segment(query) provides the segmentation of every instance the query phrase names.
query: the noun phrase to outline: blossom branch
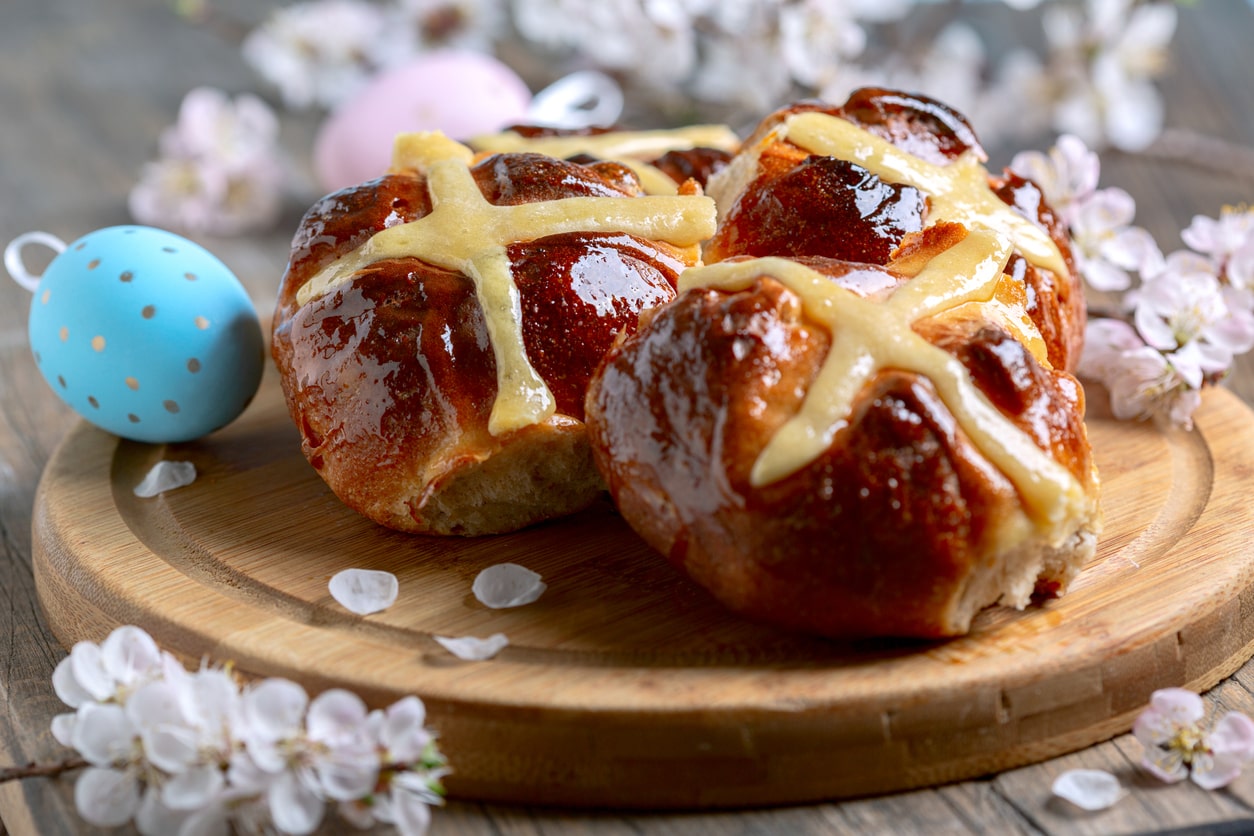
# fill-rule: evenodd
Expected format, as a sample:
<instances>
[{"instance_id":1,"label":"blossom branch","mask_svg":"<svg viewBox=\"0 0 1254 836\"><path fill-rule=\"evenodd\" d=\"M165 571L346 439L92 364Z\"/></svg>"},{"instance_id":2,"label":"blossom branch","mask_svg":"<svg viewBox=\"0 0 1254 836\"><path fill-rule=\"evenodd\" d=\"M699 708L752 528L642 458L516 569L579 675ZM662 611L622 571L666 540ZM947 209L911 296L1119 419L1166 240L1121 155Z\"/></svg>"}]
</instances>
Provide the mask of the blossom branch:
<instances>
[{"instance_id":1,"label":"blossom branch","mask_svg":"<svg viewBox=\"0 0 1254 836\"><path fill-rule=\"evenodd\" d=\"M1243 177L1254 180L1254 149L1187 129L1168 128L1163 130L1156 140L1140 152L1134 152L1131 156L1184 165L1230 177Z\"/></svg>"},{"instance_id":2,"label":"blossom branch","mask_svg":"<svg viewBox=\"0 0 1254 836\"><path fill-rule=\"evenodd\" d=\"M1112 303L1113 310L1102 309L1090 293L1089 318L1078 374L1107 386L1115 418L1158 418L1187 429L1200 402L1200 389L1224 379L1236 357L1254 348L1254 210L1226 207L1217 219L1198 215L1180 235L1187 248L1165 255L1147 231L1134 225L1135 202L1127 192L1116 188L1097 189L1101 162L1077 137L1064 135L1047 155L1031 151L1018 154L1010 167L1037 183L1069 229L1075 263L1089 290Z\"/></svg>"},{"instance_id":3,"label":"blossom branch","mask_svg":"<svg viewBox=\"0 0 1254 836\"><path fill-rule=\"evenodd\" d=\"M425 707L417 697L405 697L384 710L370 711L355 694L334 688L311 699L298 684L277 678L242 685L227 668L205 665L191 672L136 626L116 628L101 644L80 641L53 671L53 690L73 710L52 719L52 736L82 757L67 760L57 774L72 767L86 767L77 778L74 794L77 811L88 823L108 828L133 822L141 834L224 831L233 824L242 832L311 833L318 828L330 804L349 822L364 829L377 821L395 824L403 836L420 836L427 831L431 806L442 803L441 779L448 771L425 720ZM54 774L55 768L31 764L12 777Z\"/></svg>"},{"instance_id":4,"label":"blossom branch","mask_svg":"<svg viewBox=\"0 0 1254 836\"><path fill-rule=\"evenodd\" d=\"M56 778L66 772L80 769L87 766L88 762L81 757L71 756L55 762L43 763L31 762L23 766L17 766L0 768L0 784L11 781L37 777Z\"/></svg>"}]
</instances>

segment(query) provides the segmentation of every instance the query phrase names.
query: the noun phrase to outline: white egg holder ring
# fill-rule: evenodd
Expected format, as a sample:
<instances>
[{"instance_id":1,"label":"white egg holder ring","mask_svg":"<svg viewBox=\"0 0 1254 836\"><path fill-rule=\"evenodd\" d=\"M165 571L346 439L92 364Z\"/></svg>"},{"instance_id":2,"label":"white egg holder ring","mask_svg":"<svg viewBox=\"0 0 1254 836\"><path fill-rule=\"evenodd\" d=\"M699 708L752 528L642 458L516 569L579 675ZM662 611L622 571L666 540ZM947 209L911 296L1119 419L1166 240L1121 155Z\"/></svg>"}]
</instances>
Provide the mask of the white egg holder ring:
<instances>
[{"instance_id":1,"label":"white egg holder ring","mask_svg":"<svg viewBox=\"0 0 1254 836\"><path fill-rule=\"evenodd\" d=\"M4 253L4 265L13 280L30 293L35 293L42 277L29 271L22 256L22 251L26 246L34 244L42 245L54 251L54 255L59 255L65 251L68 245L55 235L41 231L30 231L16 237L6 247Z\"/></svg>"},{"instance_id":2,"label":"white egg holder ring","mask_svg":"<svg viewBox=\"0 0 1254 836\"><path fill-rule=\"evenodd\" d=\"M533 124L572 130L593 127L614 125L621 115L624 107L624 95L618 84L606 74L592 70L579 70L558 79L534 95L527 109L527 119Z\"/></svg>"}]
</instances>

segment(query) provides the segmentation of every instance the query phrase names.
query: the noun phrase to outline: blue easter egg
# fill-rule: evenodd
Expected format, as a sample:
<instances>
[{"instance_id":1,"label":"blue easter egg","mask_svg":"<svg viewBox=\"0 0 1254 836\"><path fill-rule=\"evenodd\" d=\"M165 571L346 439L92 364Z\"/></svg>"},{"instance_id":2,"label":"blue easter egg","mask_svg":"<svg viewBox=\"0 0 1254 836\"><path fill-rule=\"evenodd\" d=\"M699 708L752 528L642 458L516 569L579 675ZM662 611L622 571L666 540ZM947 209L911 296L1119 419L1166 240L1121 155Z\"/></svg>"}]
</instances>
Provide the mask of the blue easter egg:
<instances>
[{"instance_id":1,"label":"blue easter egg","mask_svg":"<svg viewBox=\"0 0 1254 836\"><path fill-rule=\"evenodd\" d=\"M264 343L258 316L244 288L224 264L200 245L163 230L139 226L121 226L97 230L74 242L52 260L38 282L29 317L29 339L39 370L61 399L90 422L123 438L155 443L188 441L226 425L241 413L259 387L264 361Z\"/></svg>"}]
</instances>

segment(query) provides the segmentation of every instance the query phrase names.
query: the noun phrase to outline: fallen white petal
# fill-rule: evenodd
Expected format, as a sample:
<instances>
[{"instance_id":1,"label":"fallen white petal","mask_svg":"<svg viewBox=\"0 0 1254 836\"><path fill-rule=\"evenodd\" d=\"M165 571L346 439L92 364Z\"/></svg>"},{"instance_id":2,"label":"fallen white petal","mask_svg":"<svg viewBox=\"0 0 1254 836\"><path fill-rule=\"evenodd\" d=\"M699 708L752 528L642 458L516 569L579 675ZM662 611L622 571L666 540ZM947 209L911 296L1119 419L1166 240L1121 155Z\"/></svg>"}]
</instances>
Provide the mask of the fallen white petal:
<instances>
[{"instance_id":1,"label":"fallen white petal","mask_svg":"<svg viewBox=\"0 0 1254 836\"><path fill-rule=\"evenodd\" d=\"M197 473L193 462L176 462L163 460L154 465L140 483L134 489L134 494L141 498L151 498L163 492L188 485L195 481Z\"/></svg>"},{"instance_id":2,"label":"fallen white petal","mask_svg":"<svg viewBox=\"0 0 1254 836\"><path fill-rule=\"evenodd\" d=\"M460 637L450 637L434 636L435 640L456 657L470 661L480 661L492 658L502 649L508 645L509 641L505 634L497 633L485 639L470 636Z\"/></svg>"},{"instance_id":3,"label":"fallen white petal","mask_svg":"<svg viewBox=\"0 0 1254 836\"><path fill-rule=\"evenodd\" d=\"M1114 805L1125 793L1118 779L1113 775L1102 770L1086 769L1073 769L1059 775L1053 784L1052 791L1056 795L1087 811L1097 811L1104 810Z\"/></svg>"},{"instance_id":4,"label":"fallen white petal","mask_svg":"<svg viewBox=\"0 0 1254 836\"><path fill-rule=\"evenodd\" d=\"M487 607L495 609L514 607L527 604L537 600L547 587L542 581L540 575L519 565L511 563L502 563L487 568L480 572L473 583L472 589L476 598Z\"/></svg>"},{"instance_id":5,"label":"fallen white petal","mask_svg":"<svg viewBox=\"0 0 1254 836\"><path fill-rule=\"evenodd\" d=\"M346 569L334 575L329 582L329 591L333 598L348 610L359 615L367 615L387 609L397 600L399 585L396 576L387 571L356 569Z\"/></svg>"}]
</instances>

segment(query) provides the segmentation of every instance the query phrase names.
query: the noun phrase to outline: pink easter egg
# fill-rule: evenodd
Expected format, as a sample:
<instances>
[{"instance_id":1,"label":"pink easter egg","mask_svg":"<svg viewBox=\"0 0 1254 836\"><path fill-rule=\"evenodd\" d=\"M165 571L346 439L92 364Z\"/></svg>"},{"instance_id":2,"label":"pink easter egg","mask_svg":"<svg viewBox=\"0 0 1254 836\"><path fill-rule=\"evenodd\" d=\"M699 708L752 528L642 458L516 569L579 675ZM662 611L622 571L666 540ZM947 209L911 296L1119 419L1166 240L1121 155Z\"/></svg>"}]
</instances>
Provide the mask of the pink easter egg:
<instances>
[{"instance_id":1,"label":"pink easter egg","mask_svg":"<svg viewBox=\"0 0 1254 836\"><path fill-rule=\"evenodd\" d=\"M465 51L442 51L422 56L377 75L358 93L336 109L322 125L314 147L314 169L320 185L330 192L381 176L390 165L394 136L407 131L438 130L457 140L495 131L524 120L532 93L518 75L506 65L487 54Z\"/></svg>"}]
</instances>

